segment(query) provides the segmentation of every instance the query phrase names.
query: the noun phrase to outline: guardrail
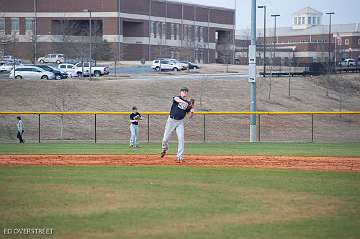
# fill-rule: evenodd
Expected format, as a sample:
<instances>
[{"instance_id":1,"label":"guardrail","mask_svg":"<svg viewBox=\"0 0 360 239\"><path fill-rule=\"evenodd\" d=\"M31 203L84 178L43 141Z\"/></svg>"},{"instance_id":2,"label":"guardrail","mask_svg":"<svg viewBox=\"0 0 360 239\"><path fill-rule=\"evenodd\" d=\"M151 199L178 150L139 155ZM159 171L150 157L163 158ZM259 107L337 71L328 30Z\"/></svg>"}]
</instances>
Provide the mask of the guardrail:
<instances>
[{"instance_id":1,"label":"guardrail","mask_svg":"<svg viewBox=\"0 0 360 239\"><path fill-rule=\"evenodd\" d=\"M202 141L205 142L207 141L207 116L242 116L257 115L257 131L258 141L262 141L262 120L263 116L278 115L301 115L310 117L311 131L311 142L314 142L314 116L319 115L327 115L331 116L336 115L340 116L347 115L352 115L359 116L360 112L358 111L349 111L347 112L195 112L195 116L196 115L202 116ZM37 139L38 143L41 143L41 130L42 132L41 117L43 115L56 115L60 116L65 115L86 115L93 116L93 139L96 144L98 139L97 135L98 127L98 121L97 117L100 115L128 115L133 112L0 112L0 116L3 115L32 115L37 116L38 125L38 132ZM146 116L147 132L147 142L150 142L150 128L151 116L165 116L169 114L168 112L139 112L144 116ZM360 125L360 117L359 118L359 127ZM360 139L360 133L359 135L359 141Z\"/></svg>"}]
</instances>

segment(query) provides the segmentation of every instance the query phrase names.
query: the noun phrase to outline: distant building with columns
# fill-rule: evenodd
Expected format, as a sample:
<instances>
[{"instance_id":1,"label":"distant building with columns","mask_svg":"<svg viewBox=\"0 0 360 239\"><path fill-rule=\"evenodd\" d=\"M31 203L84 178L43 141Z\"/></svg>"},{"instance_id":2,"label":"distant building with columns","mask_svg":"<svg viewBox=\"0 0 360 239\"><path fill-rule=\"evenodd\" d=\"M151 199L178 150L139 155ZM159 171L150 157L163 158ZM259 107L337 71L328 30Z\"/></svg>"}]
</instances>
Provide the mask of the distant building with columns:
<instances>
[{"instance_id":1,"label":"distant building with columns","mask_svg":"<svg viewBox=\"0 0 360 239\"><path fill-rule=\"evenodd\" d=\"M267 28L265 41L266 45L266 59L267 66L273 62L277 65L301 65L316 62L328 62L329 49L331 56L330 61L339 61L346 58L360 58L360 23L346 24L332 24L331 29L330 46L329 43L329 30L328 19L324 19L325 15L323 13L308 7L294 13L292 17L292 27L278 27L276 37L274 37L274 28ZM238 64L247 64L247 54L250 36L248 28L236 31L236 49L235 58ZM264 38L263 40L264 29L257 29L257 56L257 60L258 64L263 64L264 59L263 54ZM267 26L273 26L273 22L268 22ZM275 43L275 58L274 55L274 41Z\"/></svg>"}]
</instances>

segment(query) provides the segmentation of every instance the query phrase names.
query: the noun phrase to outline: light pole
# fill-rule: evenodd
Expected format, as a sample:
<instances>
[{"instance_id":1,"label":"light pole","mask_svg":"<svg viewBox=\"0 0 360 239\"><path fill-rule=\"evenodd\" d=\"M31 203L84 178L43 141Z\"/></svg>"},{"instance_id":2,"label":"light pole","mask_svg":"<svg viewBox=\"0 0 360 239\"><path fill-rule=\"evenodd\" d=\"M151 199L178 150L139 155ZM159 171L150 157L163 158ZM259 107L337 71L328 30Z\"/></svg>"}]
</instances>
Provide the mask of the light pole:
<instances>
[{"instance_id":1,"label":"light pole","mask_svg":"<svg viewBox=\"0 0 360 239\"><path fill-rule=\"evenodd\" d=\"M89 74L89 78L91 81L92 77L92 11L88 9L84 9L83 11L85 12L89 12L89 58L90 56L89 63L89 70L90 70Z\"/></svg>"},{"instance_id":2,"label":"light pole","mask_svg":"<svg viewBox=\"0 0 360 239\"><path fill-rule=\"evenodd\" d=\"M32 42L33 40L33 60L35 65L37 61L37 0L34 0L33 3L34 16L33 25L33 37Z\"/></svg>"},{"instance_id":3,"label":"light pole","mask_svg":"<svg viewBox=\"0 0 360 239\"><path fill-rule=\"evenodd\" d=\"M235 40L236 36L236 15L237 3L236 1L238 0L234 0L234 6L235 8L233 18L233 25L234 23L233 28L233 49L232 60L232 64L235 64L236 47L236 38Z\"/></svg>"},{"instance_id":4,"label":"light pole","mask_svg":"<svg viewBox=\"0 0 360 239\"><path fill-rule=\"evenodd\" d=\"M251 15L251 44L249 47L249 78L248 80L250 84L250 112L255 112L257 111L256 106L256 0L252 0ZM250 142L255 142L257 141L256 128L256 115L251 113L250 118Z\"/></svg>"},{"instance_id":5,"label":"light pole","mask_svg":"<svg viewBox=\"0 0 360 239\"><path fill-rule=\"evenodd\" d=\"M263 39L263 56L264 54L263 59L264 59L263 66L263 77L267 76L266 75L266 6L264 5L262 6L258 6L259 9L264 9L264 21L263 32L264 30Z\"/></svg>"},{"instance_id":6,"label":"light pole","mask_svg":"<svg viewBox=\"0 0 360 239\"><path fill-rule=\"evenodd\" d=\"M330 74L331 68L330 63L331 65L331 59L330 61L331 57L331 31L332 15L336 14L333 12L328 12L325 14L329 15L329 32L328 47L328 70Z\"/></svg>"},{"instance_id":7,"label":"light pole","mask_svg":"<svg viewBox=\"0 0 360 239\"><path fill-rule=\"evenodd\" d=\"M277 14L273 14L273 15L270 16L273 17L274 17L274 34L273 49L273 66L275 63L275 53L277 41L277 31L276 33L277 27L277 17L281 16Z\"/></svg>"}]
</instances>

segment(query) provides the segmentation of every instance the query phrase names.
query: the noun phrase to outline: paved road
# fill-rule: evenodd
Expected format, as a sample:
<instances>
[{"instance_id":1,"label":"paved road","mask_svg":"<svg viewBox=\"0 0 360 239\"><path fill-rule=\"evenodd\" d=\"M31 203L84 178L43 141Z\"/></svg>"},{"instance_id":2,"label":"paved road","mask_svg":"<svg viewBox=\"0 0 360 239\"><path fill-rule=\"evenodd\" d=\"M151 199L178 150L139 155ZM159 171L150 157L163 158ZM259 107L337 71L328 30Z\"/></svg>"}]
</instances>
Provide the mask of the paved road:
<instances>
[{"instance_id":1,"label":"paved road","mask_svg":"<svg viewBox=\"0 0 360 239\"><path fill-rule=\"evenodd\" d=\"M139 74L131 74L130 77L133 80L181 80L179 79L185 80L189 79L194 80L220 80L218 79L227 80L246 80L248 77L248 75L242 74L225 74L227 73L219 74L175 74L161 74L156 73L152 74L145 74L147 75ZM9 78L9 74L7 73L0 73L0 80L8 80ZM127 77L123 77L125 78L119 78L119 80L126 79L130 79ZM77 78L72 78L75 79Z\"/></svg>"},{"instance_id":2,"label":"paved road","mask_svg":"<svg viewBox=\"0 0 360 239\"><path fill-rule=\"evenodd\" d=\"M181 74L177 75L176 73L171 75L163 74L154 74L153 76L149 75L132 75L132 79L137 80L154 80L152 79L161 80L176 80L180 79L203 80L217 80L221 79L226 80L241 80L248 79L248 75L242 74L228 74L224 73L220 74Z\"/></svg>"},{"instance_id":3,"label":"paved road","mask_svg":"<svg viewBox=\"0 0 360 239\"><path fill-rule=\"evenodd\" d=\"M110 75L114 75L116 70L117 75L118 74L140 74L149 73L153 72L153 71L150 66L135 66L131 67L117 67L116 69L114 68L110 68L111 73L110 74Z\"/></svg>"}]
</instances>

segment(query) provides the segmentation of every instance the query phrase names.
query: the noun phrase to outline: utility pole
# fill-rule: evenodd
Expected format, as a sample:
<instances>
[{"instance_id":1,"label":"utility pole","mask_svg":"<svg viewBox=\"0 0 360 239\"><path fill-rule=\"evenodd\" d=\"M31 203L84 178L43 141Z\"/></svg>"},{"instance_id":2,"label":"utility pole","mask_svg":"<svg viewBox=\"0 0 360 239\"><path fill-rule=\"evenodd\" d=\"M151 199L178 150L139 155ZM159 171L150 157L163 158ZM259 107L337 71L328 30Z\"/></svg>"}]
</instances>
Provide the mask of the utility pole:
<instances>
[{"instance_id":1,"label":"utility pole","mask_svg":"<svg viewBox=\"0 0 360 239\"><path fill-rule=\"evenodd\" d=\"M329 15L329 28L328 45L328 73L332 72L331 71L331 29L332 19L332 15L336 14L333 12L328 12L325 14Z\"/></svg>"},{"instance_id":2,"label":"utility pole","mask_svg":"<svg viewBox=\"0 0 360 239\"><path fill-rule=\"evenodd\" d=\"M256 112L256 57L256 0L252 0L251 15L251 44L249 48L249 78L248 80L250 84L250 112ZM256 125L256 115L251 113L250 118L250 142L255 142L257 141L257 137L256 132L257 134Z\"/></svg>"},{"instance_id":3,"label":"utility pole","mask_svg":"<svg viewBox=\"0 0 360 239\"><path fill-rule=\"evenodd\" d=\"M89 63L89 70L90 68L89 77L90 81L92 78L92 22L91 24L92 18L92 14L91 10L87 9L82 10L85 12L89 12L89 58L90 56Z\"/></svg>"},{"instance_id":4,"label":"utility pole","mask_svg":"<svg viewBox=\"0 0 360 239\"><path fill-rule=\"evenodd\" d=\"M264 5L262 6L258 6L259 9L264 9L264 21L263 32L264 30L263 35L263 56L264 54L263 59L264 59L263 66L263 77L267 76L266 75L266 6Z\"/></svg>"}]
</instances>

